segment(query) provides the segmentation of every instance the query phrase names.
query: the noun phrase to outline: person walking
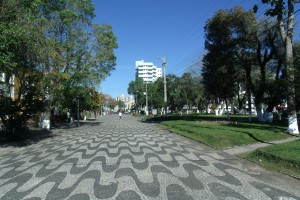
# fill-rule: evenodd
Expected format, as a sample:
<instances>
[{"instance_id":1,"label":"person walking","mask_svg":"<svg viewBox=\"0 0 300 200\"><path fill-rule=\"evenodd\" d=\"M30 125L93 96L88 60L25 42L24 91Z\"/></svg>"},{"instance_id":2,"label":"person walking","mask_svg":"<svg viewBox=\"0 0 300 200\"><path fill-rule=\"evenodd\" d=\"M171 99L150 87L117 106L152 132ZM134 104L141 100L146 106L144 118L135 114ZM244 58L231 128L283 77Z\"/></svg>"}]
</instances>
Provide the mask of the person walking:
<instances>
[{"instance_id":1,"label":"person walking","mask_svg":"<svg viewBox=\"0 0 300 200\"><path fill-rule=\"evenodd\" d=\"M122 114L121 110L120 112L119 110L119 118L121 121Z\"/></svg>"},{"instance_id":2,"label":"person walking","mask_svg":"<svg viewBox=\"0 0 300 200\"><path fill-rule=\"evenodd\" d=\"M140 113L141 115L142 121L144 121L144 117L145 111L143 110L142 109Z\"/></svg>"}]
</instances>

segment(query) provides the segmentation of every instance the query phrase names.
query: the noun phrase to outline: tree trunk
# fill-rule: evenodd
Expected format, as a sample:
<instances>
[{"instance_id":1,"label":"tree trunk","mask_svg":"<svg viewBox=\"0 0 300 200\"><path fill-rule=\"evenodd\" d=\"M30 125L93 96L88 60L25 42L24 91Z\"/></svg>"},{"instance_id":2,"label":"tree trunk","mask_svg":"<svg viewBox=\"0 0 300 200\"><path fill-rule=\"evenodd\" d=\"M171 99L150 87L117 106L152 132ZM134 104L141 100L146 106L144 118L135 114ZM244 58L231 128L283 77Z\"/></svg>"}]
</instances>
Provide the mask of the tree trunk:
<instances>
[{"instance_id":1,"label":"tree trunk","mask_svg":"<svg viewBox=\"0 0 300 200\"><path fill-rule=\"evenodd\" d=\"M220 114L221 115L223 115L224 109L224 101L221 105Z\"/></svg>"},{"instance_id":2,"label":"tree trunk","mask_svg":"<svg viewBox=\"0 0 300 200\"><path fill-rule=\"evenodd\" d=\"M246 86L247 90L248 106L248 121L251 122L252 122L252 104L251 89L252 85L251 70L251 65L247 65L247 64L243 67L245 67L246 73Z\"/></svg>"},{"instance_id":3,"label":"tree trunk","mask_svg":"<svg viewBox=\"0 0 300 200\"><path fill-rule=\"evenodd\" d=\"M266 120L264 116L264 114L265 114L263 109L262 104L257 104L255 105L258 119L260 122L265 122Z\"/></svg>"},{"instance_id":4,"label":"tree trunk","mask_svg":"<svg viewBox=\"0 0 300 200\"><path fill-rule=\"evenodd\" d=\"M270 123L273 123L273 112L266 112L266 115L265 120Z\"/></svg>"},{"instance_id":5,"label":"tree trunk","mask_svg":"<svg viewBox=\"0 0 300 200\"><path fill-rule=\"evenodd\" d=\"M248 121L251 122L252 122L252 105L251 96L251 92L250 88L247 89L248 97Z\"/></svg>"},{"instance_id":6,"label":"tree trunk","mask_svg":"<svg viewBox=\"0 0 300 200\"><path fill-rule=\"evenodd\" d=\"M288 3L288 26L285 43L286 47L286 58L287 76L288 84L287 109L289 126L288 127L288 132L291 133L295 134L299 134L297 118L296 110L295 103L296 105L295 90L295 72L293 64L293 54L292 39L293 35L294 15L294 0L289 0Z\"/></svg>"},{"instance_id":7,"label":"tree trunk","mask_svg":"<svg viewBox=\"0 0 300 200\"><path fill-rule=\"evenodd\" d=\"M228 121L230 118L228 108L228 103L226 98L225 101L226 106L227 116Z\"/></svg>"}]
</instances>

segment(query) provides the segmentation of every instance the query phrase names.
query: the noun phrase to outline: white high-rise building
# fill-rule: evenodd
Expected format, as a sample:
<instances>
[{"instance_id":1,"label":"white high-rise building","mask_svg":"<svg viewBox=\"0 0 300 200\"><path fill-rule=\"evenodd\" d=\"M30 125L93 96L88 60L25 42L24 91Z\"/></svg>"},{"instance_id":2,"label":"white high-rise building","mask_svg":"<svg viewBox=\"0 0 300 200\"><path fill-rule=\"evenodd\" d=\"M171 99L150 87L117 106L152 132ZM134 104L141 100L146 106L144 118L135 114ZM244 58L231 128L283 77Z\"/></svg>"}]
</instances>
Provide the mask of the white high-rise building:
<instances>
[{"instance_id":1,"label":"white high-rise building","mask_svg":"<svg viewBox=\"0 0 300 200\"><path fill-rule=\"evenodd\" d=\"M148 83L156 81L159 77L162 77L162 69L155 66L154 65L152 62L146 62L143 60L139 61L136 61L136 77L142 78L144 82L148 82Z\"/></svg>"}]
</instances>

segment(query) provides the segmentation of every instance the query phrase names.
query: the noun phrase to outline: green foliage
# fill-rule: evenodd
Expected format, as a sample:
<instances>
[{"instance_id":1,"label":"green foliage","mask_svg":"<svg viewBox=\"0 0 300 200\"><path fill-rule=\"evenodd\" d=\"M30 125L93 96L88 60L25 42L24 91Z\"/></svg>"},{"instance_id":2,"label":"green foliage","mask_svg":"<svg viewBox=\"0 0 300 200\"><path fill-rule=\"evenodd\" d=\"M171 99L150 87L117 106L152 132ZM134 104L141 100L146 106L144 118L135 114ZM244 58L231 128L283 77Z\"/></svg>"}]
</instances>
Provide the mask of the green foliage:
<instances>
[{"instance_id":1,"label":"green foliage","mask_svg":"<svg viewBox=\"0 0 300 200\"><path fill-rule=\"evenodd\" d=\"M274 28L274 24L265 20L257 24L255 15L250 11L244 11L241 7L236 7L229 10L219 10L213 17L207 21L205 28L206 34L206 41L205 45L207 52L203 59L203 82L206 93L216 98L223 100L230 100L238 96L240 87L247 92L248 99L249 103L253 94L255 98L254 102L257 109L261 108L262 103L267 105L267 111L271 112L276 105L281 104L288 94L286 91L288 91L286 79L286 72L284 66L284 50L282 41L278 30ZM239 109L245 100L245 96L239 100Z\"/></svg>"},{"instance_id":2,"label":"green foliage","mask_svg":"<svg viewBox=\"0 0 300 200\"><path fill-rule=\"evenodd\" d=\"M233 18L233 13L241 11L236 9L232 9L228 11L224 10L220 10L215 13L214 17L208 20L205 26L205 47L207 52L203 59L203 67L202 71L204 88L210 94L216 97L224 99L224 100L229 99L235 96L234 89L237 79L238 69L234 66L236 66L236 56L238 52L236 48L239 43L239 38L235 37L240 35L235 31L234 24L237 17Z\"/></svg>"},{"instance_id":3,"label":"green foliage","mask_svg":"<svg viewBox=\"0 0 300 200\"><path fill-rule=\"evenodd\" d=\"M149 84L148 85L148 100L149 108L162 108L164 105L164 97L163 80L162 78L158 78L158 80L153 83ZM168 81L167 87L170 83Z\"/></svg>"},{"instance_id":4,"label":"green foliage","mask_svg":"<svg viewBox=\"0 0 300 200\"><path fill-rule=\"evenodd\" d=\"M26 132L27 121L33 114L44 109L44 104L42 100L44 96L41 83L44 77L41 71L40 64L42 60L42 54L39 50L43 45L43 35L41 29L35 26L37 19L33 13L35 7L33 2L21 1L5 1L2 5L2 12L0 14L0 19L3 20L0 26L1 39L0 42L0 58L1 73L5 73L5 80L1 83L0 92L0 105L1 103L0 116L1 120L5 127L4 131L10 138L15 139L21 138L22 134ZM14 96L12 92L14 89Z\"/></svg>"},{"instance_id":5,"label":"green foliage","mask_svg":"<svg viewBox=\"0 0 300 200\"><path fill-rule=\"evenodd\" d=\"M199 104L203 104L204 99L203 94L203 88L201 82L201 78L198 76L193 76L189 73L184 73L181 78L173 74L168 74L166 78L167 82L167 102L168 106L171 111L180 111L187 103L190 107L195 106L202 106ZM155 82L147 84L148 92L148 102L149 108L163 108L164 104L164 89L163 78L159 77ZM146 85L140 77L134 81L130 81L128 88L128 94L134 95L137 107L142 106L146 105L144 92L146 91Z\"/></svg>"},{"instance_id":6,"label":"green foliage","mask_svg":"<svg viewBox=\"0 0 300 200\"><path fill-rule=\"evenodd\" d=\"M288 115L296 115L296 111L295 84L295 73L293 51L293 38L294 16L294 7L295 1L291 0L287 1L288 5L284 6L286 1L282 0L262 0L263 3L272 5L270 6L272 7L265 12L265 15L276 16L277 20L277 24L280 31L281 38L284 44L285 50L285 58L284 62L286 66L286 71L287 89L287 98L286 96L287 104L287 111ZM291 130L292 122L290 122L288 130ZM293 128L298 133L298 126ZM283 18L287 13L287 18L285 21Z\"/></svg>"},{"instance_id":7,"label":"green foliage","mask_svg":"<svg viewBox=\"0 0 300 200\"><path fill-rule=\"evenodd\" d=\"M296 106L297 110L300 110L300 44L299 42L295 44L293 49L294 51L294 59L295 75L295 90L296 102Z\"/></svg>"},{"instance_id":8,"label":"green foliage","mask_svg":"<svg viewBox=\"0 0 300 200\"><path fill-rule=\"evenodd\" d=\"M128 94L133 95L134 95L135 101L135 109L137 109L142 106L145 105L145 101L144 92L146 92L146 88L142 78L138 78L134 81L132 81L129 83L128 90Z\"/></svg>"},{"instance_id":9,"label":"green foliage","mask_svg":"<svg viewBox=\"0 0 300 200\"><path fill-rule=\"evenodd\" d=\"M119 108L123 108L123 110L126 106L124 102L125 101L118 101L118 104Z\"/></svg>"},{"instance_id":10,"label":"green foliage","mask_svg":"<svg viewBox=\"0 0 300 200\"><path fill-rule=\"evenodd\" d=\"M1 106L0 111L0 118L5 127L4 133L8 138L13 139L20 139L23 134L27 132L27 121L32 118L34 114L40 111L44 111L46 101L42 99L43 95L40 85L41 74L28 75L29 71L25 74L21 74L19 70L15 77L15 83L18 83L19 87L15 95L19 95L16 98L12 99L10 95L10 91L13 86L8 83L0 89L0 102ZM8 90L4 89L7 88Z\"/></svg>"},{"instance_id":11,"label":"green foliage","mask_svg":"<svg viewBox=\"0 0 300 200\"><path fill-rule=\"evenodd\" d=\"M108 106L110 109L114 109L118 104L118 102L113 98L109 96L108 95L107 101L108 99Z\"/></svg>"},{"instance_id":12,"label":"green foliage","mask_svg":"<svg viewBox=\"0 0 300 200\"><path fill-rule=\"evenodd\" d=\"M281 0L261 0L263 4L269 4L273 7L269 9L268 8L265 12L265 15L270 16L276 16L280 15L281 16L287 12L285 6L286 8L285 3L285 1ZM257 9L256 10L257 12L258 8L256 4Z\"/></svg>"},{"instance_id":13,"label":"green foliage","mask_svg":"<svg viewBox=\"0 0 300 200\"><path fill-rule=\"evenodd\" d=\"M181 88L181 84L180 81L181 81L180 77L176 77L178 76L171 74L167 76L167 88L168 104L170 108L172 111L181 110L181 109L186 101L184 101L182 92ZM163 98L162 101L161 103L163 103ZM161 104L162 106L164 105L162 104ZM162 82L161 84L163 84Z\"/></svg>"},{"instance_id":14,"label":"green foliage","mask_svg":"<svg viewBox=\"0 0 300 200\"><path fill-rule=\"evenodd\" d=\"M99 108L100 105L98 95L94 88L109 75L115 69L116 59L114 52L118 45L111 26L105 23L101 26L92 24L92 20L95 15L94 10L94 6L91 0L62 0L58 1L36 0L31 1L23 0L6 0L1 3L0 23L0 72L5 74L8 79L0 83L1 103L10 102L1 108L0 116L7 130L12 133L17 132L14 127L19 130L25 128L30 115L37 112L49 111L54 108L58 108L63 109L69 107L76 108L76 98L78 94L81 98L81 106L80 110L91 110ZM15 97L11 98L9 92L12 87L15 89ZM15 83L14 87L9 81L9 77L15 77Z\"/></svg>"}]
</instances>

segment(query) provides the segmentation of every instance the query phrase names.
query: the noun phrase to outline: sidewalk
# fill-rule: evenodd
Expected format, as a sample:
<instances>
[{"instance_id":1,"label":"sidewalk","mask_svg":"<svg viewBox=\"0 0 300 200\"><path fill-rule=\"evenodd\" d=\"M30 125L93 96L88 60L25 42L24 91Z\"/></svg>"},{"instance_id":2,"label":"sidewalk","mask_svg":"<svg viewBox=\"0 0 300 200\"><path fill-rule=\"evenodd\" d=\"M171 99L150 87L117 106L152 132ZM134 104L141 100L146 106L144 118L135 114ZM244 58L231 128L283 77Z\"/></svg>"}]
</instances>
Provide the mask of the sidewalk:
<instances>
[{"instance_id":1,"label":"sidewalk","mask_svg":"<svg viewBox=\"0 0 300 200\"><path fill-rule=\"evenodd\" d=\"M231 155L235 155L248 152L253 151L259 148L265 147L274 144L278 144L292 141L297 140L299 140L300 138L299 136L293 136L285 139L279 140L278 140L262 143L258 143L252 144L236 147L235 147L228 149L227 149L223 151Z\"/></svg>"}]
</instances>

